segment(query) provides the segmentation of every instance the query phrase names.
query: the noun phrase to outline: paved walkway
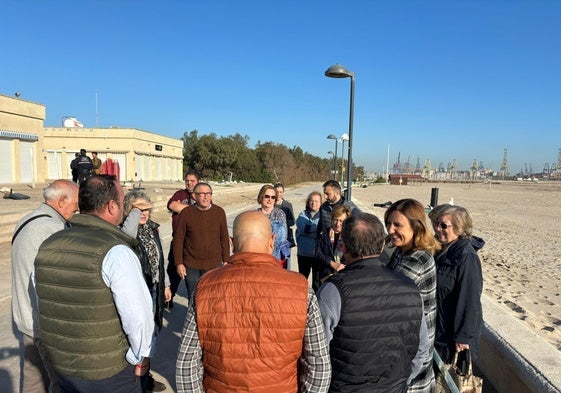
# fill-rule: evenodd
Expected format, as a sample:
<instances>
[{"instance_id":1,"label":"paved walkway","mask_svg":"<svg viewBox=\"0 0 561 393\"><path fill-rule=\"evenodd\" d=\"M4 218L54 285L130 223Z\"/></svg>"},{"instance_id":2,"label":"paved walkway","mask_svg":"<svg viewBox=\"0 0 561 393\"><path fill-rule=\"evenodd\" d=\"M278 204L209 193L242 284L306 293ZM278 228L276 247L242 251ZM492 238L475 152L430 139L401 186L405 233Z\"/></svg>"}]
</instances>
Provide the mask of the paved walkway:
<instances>
[{"instance_id":1,"label":"paved walkway","mask_svg":"<svg viewBox=\"0 0 561 393\"><path fill-rule=\"evenodd\" d=\"M11 270L10 247L9 239L17 219L38 206L42 201L42 189L45 185L39 185L34 189L21 187L15 191L29 195L32 199L24 201L0 200L0 228L9 235L0 244L0 393L19 392L20 364L21 352L19 340L21 336L12 324L11 307ZM164 326L159 337L157 354L152 361L152 371L156 379L166 384L166 392L175 392L175 360L187 308L186 290L184 284L180 284L178 295L174 301L174 308L164 313ZM235 217L239 212L258 207L254 202L260 185L237 185L225 187L214 186L215 197L224 200L224 196L242 192L247 194L247 201L233 204L222 204L226 211L230 228ZM163 254L167 255L171 238L171 222L168 215L165 211L165 204L172 192L174 186L168 186L170 190L155 198L155 216L160 224L162 242L165 249ZM303 208L306 197L311 190L321 190L321 184L308 184L294 189L286 188L286 199L293 203L296 216ZM152 190L162 186L145 184L148 193L152 197ZM295 250L293 248L292 270L297 270ZM180 189L181 185L176 183L175 187Z\"/></svg>"}]
</instances>

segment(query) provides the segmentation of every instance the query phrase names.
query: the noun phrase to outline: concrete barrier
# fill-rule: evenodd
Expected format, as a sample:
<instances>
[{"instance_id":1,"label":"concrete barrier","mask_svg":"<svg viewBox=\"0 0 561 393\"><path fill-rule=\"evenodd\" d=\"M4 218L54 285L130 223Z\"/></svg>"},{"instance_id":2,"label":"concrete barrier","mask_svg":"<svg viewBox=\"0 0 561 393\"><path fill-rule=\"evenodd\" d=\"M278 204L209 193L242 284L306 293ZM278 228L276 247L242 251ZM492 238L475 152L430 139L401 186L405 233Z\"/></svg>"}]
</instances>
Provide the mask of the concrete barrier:
<instances>
[{"instance_id":1,"label":"concrete barrier","mask_svg":"<svg viewBox=\"0 0 561 393\"><path fill-rule=\"evenodd\" d=\"M537 393L561 392L561 352L537 334L522 321L514 317L506 310L483 294L482 301L485 324L480 343L480 354L476 364L486 378L498 392Z\"/></svg>"}]
</instances>

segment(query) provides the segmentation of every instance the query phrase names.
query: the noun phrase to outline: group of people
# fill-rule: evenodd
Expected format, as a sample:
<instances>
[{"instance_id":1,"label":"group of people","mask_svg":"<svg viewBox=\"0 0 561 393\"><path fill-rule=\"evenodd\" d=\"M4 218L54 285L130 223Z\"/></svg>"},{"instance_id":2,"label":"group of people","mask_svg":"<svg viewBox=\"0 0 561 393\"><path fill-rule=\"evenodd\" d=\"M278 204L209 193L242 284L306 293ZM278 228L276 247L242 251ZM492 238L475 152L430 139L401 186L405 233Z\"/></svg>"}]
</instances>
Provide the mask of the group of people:
<instances>
[{"instance_id":1,"label":"group of people","mask_svg":"<svg viewBox=\"0 0 561 393\"><path fill-rule=\"evenodd\" d=\"M71 161L70 165L72 176L72 181L79 184L81 183L93 175L99 175L101 172L102 162L100 158L98 158L98 152L92 152L92 157L87 156L86 153L87 153L85 149L80 149L80 153L75 153L75 158Z\"/></svg>"},{"instance_id":2,"label":"group of people","mask_svg":"<svg viewBox=\"0 0 561 393\"><path fill-rule=\"evenodd\" d=\"M398 201L387 209L383 224L376 216L359 211L342 197L340 184L332 179L323 185L323 193L313 192L307 197L305 209L295 220L292 205L284 199L284 184L264 185L257 196L260 208L239 214L234 221L232 239L228 233L225 210L213 203L211 184L202 181L198 172L191 170L185 175L185 187L171 197L166 205L172 214L172 235L167 268L157 224L149 216L154 205L143 190L124 191L114 175L93 175L77 185L67 180L56 180L44 190L45 203L18 222L12 241L13 307L14 323L23 334L22 391L88 392L93 391L130 392L161 391L166 388L149 373L166 307L171 310L181 280L185 281L189 305L177 355L176 380L178 392L214 392L237 391L266 392L375 392L433 391L436 383L431 364L434 347L448 363L456 350L470 349L475 358L482 321L479 299L482 283L480 263L476 253L484 241L472 235L472 224L466 209L442 204L429 213L435 233L430 232L423 206L411 199ZM290 271L290 248L297 245L298 273ZM296 225L296 236L290 236L292 225Z\"/></svg>"},{"instance_id":3,"label":"group of people","mask_svg":"<svg viewBox=\"0 0 561 393\"><path fill-rule=\"evenodd\" d=\"M481 265L477 252L485 244L483 239L473 235L473 224L468 211L463 207L446 204L437 206L427 214L421 203L413 199L403 199L387 206L384 217L386 233L383 247L373 251L377 261L384 266L383 272L392 271L413 280L421 299L426 340L420 343L419 350L428 343L429 347L417 373L408 382L410 392L432 392L443 387L436 384L443 379L435 377L432 354L435 348L444 363L451 363L456 353L469 349L472 359L477 359L479 339L482 327L482 311L480 298L483 284ZM323 185L326 201L322 203L322 193L315 191L309 194L306 200L305 210L296 219L299 270L307 279L312 272L312 287L319 297L322 314L327 321L325 327L328 340L337 324L343 290L334 284L344 277L351 276L349 265L356 269L358 264L344 252L349 246L343 235L345 223L359 213L342 197L340 185L332 179ZM384 285L374 285L377 280L371 277L364 283L372 286L367 296L372 296L367 314L374 315L373 304L379 304L382 298L387 299L386 307L391 310L390 315L405 305L393 308L393 301ZM366 319L362 322L363 326L375 326L386 317L378 315L369 325ZM406 297L401 296L399 301L404 302ZM378 279L384 276L378 271ZM343 271L345 275L336 274Z\"/></svg>"}]
</instances>

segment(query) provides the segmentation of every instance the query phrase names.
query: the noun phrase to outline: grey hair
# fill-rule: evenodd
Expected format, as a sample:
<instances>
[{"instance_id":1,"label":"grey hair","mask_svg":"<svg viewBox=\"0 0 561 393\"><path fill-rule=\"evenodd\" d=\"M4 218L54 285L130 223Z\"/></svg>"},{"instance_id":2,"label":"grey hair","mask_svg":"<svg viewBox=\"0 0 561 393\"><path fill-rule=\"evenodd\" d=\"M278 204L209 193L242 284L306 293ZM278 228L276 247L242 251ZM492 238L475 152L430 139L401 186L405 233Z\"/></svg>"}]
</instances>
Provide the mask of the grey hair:
<instances>
[{"instance_id":1,"label":"grey hair","mask_svg":"<svg viewBox=\"0 0 561 393\"><path fill-rule=\"evenodd\" d=\"M459 237L464 238L470 238L472 235L473 227L473 223L468 211L463 207L455 205L450 205L442 208L438 213L437 220L441 220L443 216L448 215L450 216L451 223L452 223Z\"/></svg>"},{"instance_id":2,"label":"grey hair","mask_svg":"<svg viewBox=\"0 0 561 393\"><path fill-rule=\"evenodd\" d=\"M74 192L77 192L77 184L69 180L63 179L59 179L49 184L43 191L43 197L45 202L50 201L54 201L59 200L62 196L66 199L72 198Z\"/></svg>"},{"instance_id":3,"label":"grey hair","mask_svg":"<svg viewBox=\"0 0 561 393\"><path fill-rule=\"evenodd\" d=\"M144 191L136 189L135 189L128 191L124 198L124 209L125 215L128 215L135 201L142 199L148 202L148 203L152 203L150 198Z\"/></svg>"},{"instance_id":4,"label":"grey hair","mask_svg":"<svg viewBox=\"0 0 561 393\"><path fill-rule=\"evenodd\" d=\"M195 193L198 191L196 190L203 186L205 186L209 188L211 193L212 192L213 192L212 188L210 184L205 182L199 182L194 186L193 191Z\"/></svg>"}]
</instances>

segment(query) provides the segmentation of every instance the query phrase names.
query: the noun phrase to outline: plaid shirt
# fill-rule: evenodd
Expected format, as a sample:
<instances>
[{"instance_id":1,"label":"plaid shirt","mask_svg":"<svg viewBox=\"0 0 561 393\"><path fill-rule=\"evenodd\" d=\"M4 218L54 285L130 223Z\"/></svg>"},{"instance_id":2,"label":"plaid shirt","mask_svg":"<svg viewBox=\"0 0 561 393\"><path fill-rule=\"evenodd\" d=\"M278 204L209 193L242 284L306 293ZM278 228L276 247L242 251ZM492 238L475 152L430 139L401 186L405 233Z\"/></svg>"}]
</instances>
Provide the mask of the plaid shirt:
<instances>
[{"instance_id":1,"label":"plaid shirt","mask_svg":"<svg viewBox=\"0 0 561 393\"><path fill-rule=\"evenodd\" d=\"M328 344L325 337L323 324L317 299L312 289L308 287L308 299L307 320L303 342L303 350L299 362L299 392L312 392L316 393L327 392L330 385L331 375L331 368ZM189 305L178 354L176 369L177 393L204 393L203 381L204 367L202 360L203 355L199 340L196 316L196 306L192 300Z\"/></svg>"},{"instance_id":2,"label":"plaid shirt","mask_svg":"<svg viewBox=\"0 0 561 393\"><path fill-rule=\"evenodd\" d=\"M409 387L408 392L425 392L429 393L434 391L435 385L434 373L432 367L432 355L434 348L434 343L437 311L436 308L436 268L434 259L431 253L426 250L418 250L402 253L400 249L396 247L387 266L391 270L397 271L412 279L418 287L420 292L424 307L425 318L431 346L430 351L430 358L423 365L423 369L419 375L415 377Z\"/></svg>"}]
</instances>

